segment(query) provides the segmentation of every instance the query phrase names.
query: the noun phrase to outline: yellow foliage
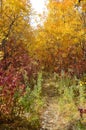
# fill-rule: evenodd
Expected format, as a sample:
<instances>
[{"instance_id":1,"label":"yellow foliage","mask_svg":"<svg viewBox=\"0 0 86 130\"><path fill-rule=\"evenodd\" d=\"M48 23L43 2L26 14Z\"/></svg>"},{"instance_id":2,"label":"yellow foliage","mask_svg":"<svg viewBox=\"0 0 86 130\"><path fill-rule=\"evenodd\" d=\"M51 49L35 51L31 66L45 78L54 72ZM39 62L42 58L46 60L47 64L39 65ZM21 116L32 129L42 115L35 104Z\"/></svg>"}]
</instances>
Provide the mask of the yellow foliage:
<instances>
[{"instance_id":1,"label":"yellow foliage","mask_svg":"<svg viewBox=\"0 0 86 130\"><path fill-rule=\"evenodd\" d=\"M24 40L22 41L26 44L29 44L30 42L31 36L31 32L30 32L31 30L29 17L30 11L30 5L29 0L27 4L27 1L28 0L3 0L2 4L2 8L0 20L0 41L1 43L4 38L6 40L7 37L16 37L14 38L18 41L19 40Z\"/></svg>"},{"instance_id":2,"label":"yellow foliage","mask_svg":"<svg viewBox=\"0 0 86 130\"><path fill-rule=\"evenodd\" d=\"M35 57L39 59L41 61L45 63L46 61L48 65L52 64L55 65L58 60L55 58L58 57L61 61L61 57L65 59L67 56L67 49L74 45L78 47L77 52L78 55L81 51L81 42L85 41L86 29L85 30L82 14L76 9L75 8L76 3L77 5L77 0L64 0L60 2L61 1L56 1L50 0L49 4L48 5L48 17L47 17L43 27L40 27L38 31L36 37L36 41L34 45L33 43L31 48L33 55L35 52ZM62 51L64 51L64 53L60 54L59 55L60 51ZM61 48L59 52L59 48ZM61 64L61 62L59 61L60 63L58 64ZM75 56L75 53L74 54Z\"/></svg>"}]
</instances>

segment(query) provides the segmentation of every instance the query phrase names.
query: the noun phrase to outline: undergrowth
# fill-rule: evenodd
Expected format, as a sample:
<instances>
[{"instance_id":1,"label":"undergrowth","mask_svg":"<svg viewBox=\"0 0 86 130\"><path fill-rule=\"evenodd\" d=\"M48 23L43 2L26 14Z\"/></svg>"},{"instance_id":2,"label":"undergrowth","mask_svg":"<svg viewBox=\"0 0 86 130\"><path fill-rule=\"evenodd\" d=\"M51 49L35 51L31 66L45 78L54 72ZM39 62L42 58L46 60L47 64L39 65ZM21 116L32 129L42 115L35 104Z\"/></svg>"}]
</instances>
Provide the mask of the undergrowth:
<instances>
[{"instance_id":1,"label":"undergrowth","mask_svg":"<svg viewBox=\"0 0 86 130\"><path fill-rule=\"evenodd\" d=\"M83 119L81 119L80 115L80 111L79 113L78 108L86 109L86 79L85 75L80 79L79 80L76 76L72 77L68 75L63 74L62 76L58 76L57 73L55 76L56 80L56 84L58 99L57 98L58 102L60 116L64 117L63 118L63 121L69 126L73 123L74 125L73 127L73 124L71 130L85 130L86 128L86 114L83 114ZM74 124L74 122L75 122L77 123ZM67 126L66 129L67 130Z\"/></svg>"}]
</instances>

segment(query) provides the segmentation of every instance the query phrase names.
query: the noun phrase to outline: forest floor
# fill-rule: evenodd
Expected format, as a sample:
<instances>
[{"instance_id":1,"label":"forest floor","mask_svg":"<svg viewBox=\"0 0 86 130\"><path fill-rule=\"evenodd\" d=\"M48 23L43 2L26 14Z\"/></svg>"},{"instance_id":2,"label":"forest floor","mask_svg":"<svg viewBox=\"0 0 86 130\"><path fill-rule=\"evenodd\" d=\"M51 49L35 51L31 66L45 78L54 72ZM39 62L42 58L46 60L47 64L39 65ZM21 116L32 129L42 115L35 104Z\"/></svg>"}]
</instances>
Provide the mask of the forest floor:
<instances>
[{"instance_id":1,"label":"forest floor","mask_svg":"<svg viewBox=\"0 0 86 130\"><path fill-rule=\"evenodd\" d=\"M60 124L58 125L57 126L57 122L59 122L59 118L60 120L58 110L57 99L57 95L55 86L55 82L53 82L51 78L50 79L46 79L43 85L43 90L42 91L45 103L45 104L41 117L42 122L41 120L42 130L57 130L58 129Z\"/></svg>"}]
</instances>

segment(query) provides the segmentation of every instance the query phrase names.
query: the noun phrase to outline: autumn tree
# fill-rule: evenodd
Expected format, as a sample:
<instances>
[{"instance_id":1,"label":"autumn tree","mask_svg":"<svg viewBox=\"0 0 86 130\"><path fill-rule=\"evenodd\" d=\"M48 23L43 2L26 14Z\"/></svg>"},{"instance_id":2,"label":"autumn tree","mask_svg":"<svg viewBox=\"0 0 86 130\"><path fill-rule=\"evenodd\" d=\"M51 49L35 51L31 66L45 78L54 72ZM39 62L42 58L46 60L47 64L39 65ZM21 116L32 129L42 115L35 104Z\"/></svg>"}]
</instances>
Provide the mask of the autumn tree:
<instances>
[{"instance_id":1,"label":"autumn tree","mask_svg":"<svg viewBox=\"0 0 86 130\"><path fill-rule=\"evenodd\" d=\"M77 9L76 6L77 2L76 0L68 1L70 0L65 0L59 1L61 0L56 1L50 0L49 4L48 5L48 17L47 17L43 27L39 29L38 35L37 35L36 39L36 43L34 47L35 53L37 52L38 59L40 59L40 61L45 68L51 70L58 72L60 72L63 70L67 72L70 70L71 70L78 75L79 72L80 74L79 70L82 71L80 68L85 64L83 53L82 46L83 41L86 41L86 36L85 29L82 17L82 10ZM86 71L86 68L84 67L83 71ZM75 68L77 68L77 72L76 70ZM81 58L81 62L80 60Z\"/></svg>"},{"instance_id":2,"label":"autumn tree","mask_svg":"<svg viewBox=\"0 0 86 130\"><path fill-rule=\"evenodd\" d=\"M30 86L30 88L34 88L33 87L37 78L38 70L38 64L34 63L35 62L31 57L29 54L28 49L30 45L32 42L33 37L33 33L30 24L30 2L27 0L2 0L0 4L0 12L1 10L0 18L0 55L1 53L0 60L0 115L3 119L3 114L9 118L9 116L13 116L15 112L16 106L21 107L17 105L18 103L18 98L20 98L25 93L27 85L26 83L27 81ZM17 91L17 100L15 99L15 95ZM26 75L26 80L25 78Z\"/></svg>"},{"instance_id":3,"label":"autumn tree","mask_svg":"<svg viewBox=\"0 0 86 130\"><path fill-rule=\"evenodd\" d=\"M30 24L29 20L30 10L30 5L26 2L28 1L22 1L24 0L18 1L20 0L16 1L12 0L13 1L9 0L5 1L6 0L2 0L1 5L1 10L0 8L1 12L0 23L1 32L0 32L2 37L0 37L0 39L6 37L15 33L16 30L16 34L18 31L19 35L21 31L21 33L20 37L23 33L22 30L22 28L24 32L26 30L23 28L28 27L30 27L29 22ZM20 21L21 23L21 24L19 23ZM27 29L28 31L28 28Z\"/></svg>"},{"instance_id":4,"label":"autumn tree","mask_svg":"<svg viewBox=\"0 0 86 130\"><path fill-rule=\"evenodd\" d=\"M1 9L0 22L0 37L1 51L2 53L0 54L4 54L4 58L6 58L7 57L6 46L9 46L9 42L12 38L12 44L10 49L10 53L14 53L12 52L16 49L13 48L16 48L17 44L17 43L21 42L21 44L24 44L24 49L25 47L28 51L28 49L27 49L31 43L31 39L33 38L32 31L30 24L30 11L31 7L29 6L31 6L29 1L26 0L22 1L24 0L19 1L21 0L14 1L16 0L2 0L1 2L0 11Z\"/></svg>"}]
</instances>

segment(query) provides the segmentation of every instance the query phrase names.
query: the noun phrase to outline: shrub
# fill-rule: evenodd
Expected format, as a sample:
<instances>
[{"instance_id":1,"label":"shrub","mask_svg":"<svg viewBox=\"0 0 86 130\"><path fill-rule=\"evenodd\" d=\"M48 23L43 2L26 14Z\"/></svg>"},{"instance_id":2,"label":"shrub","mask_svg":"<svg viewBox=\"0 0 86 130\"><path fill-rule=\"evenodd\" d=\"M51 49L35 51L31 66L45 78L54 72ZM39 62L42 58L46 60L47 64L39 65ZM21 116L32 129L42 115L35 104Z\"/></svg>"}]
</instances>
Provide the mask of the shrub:
<instances>
[{"instance_id":1,"label":"shrub","mask_svg":"<svg viewBox=\"0 0 86 130\"><path fill-rule=\"evenodd\" d=\"M78 119L80 119L80 114L78 110L79 107L84 108L86 107L86 93L85 95L86 88L85 83L84 83L79 79L78 79L75 77L71 78L70 76L66 75L63 74L60 78L59 75L57 79L57 83L56 87L57 85L58 100L59 112L63 118L61 119L64 120L65 124L67 123L67 125L75 122L76 121L77 123ZM74 127L74 130L76 129L78 130L79 127L78 126L78 124L76 124L77 126Z\"/></svg>"},{"instance_id":2,"label":"shrub","mask_svg":"<svg viewBox=\"0 0 86 130\"><path fill-rule=\"evenodd\" d=\"M30 86L27 86L25 94L21 97L20 97L19 101L19 105L20 103L24 109L24 112L27 113L28 113L27 116L27 118L32 125L39 125L39 115L41 108L43 104L42 95L41 97L42 87L42 73L39 73L38 77L37 84L36 83L33 90L31 90Z\"/></svg>"},{"instance_id":3,"label":"shrub","mask_svg":"<svg viewBox=\"0 0 86 130\"><path fill-rule=\"evenodd\" d=\"M26 90L27 85L24 78L25 72L27 75L27 80L32 90L35 83L36 84L37 77L39 69L38 67L38 63L30 57L28 53L21 43L15 43L15 46L13 40L12 40L8 42L8 46L5 48L7 49L6 54L5 54L3 59L0 62L0 113L2 116L2 117L6 116L4 117L12 119L16 116L20 114L20 109L22 109L21 105L18 104L18 102L19 98L23 96Z\"/></svg>"}]
</instances>

